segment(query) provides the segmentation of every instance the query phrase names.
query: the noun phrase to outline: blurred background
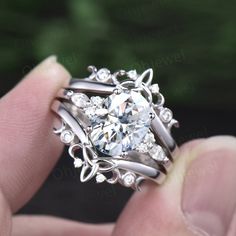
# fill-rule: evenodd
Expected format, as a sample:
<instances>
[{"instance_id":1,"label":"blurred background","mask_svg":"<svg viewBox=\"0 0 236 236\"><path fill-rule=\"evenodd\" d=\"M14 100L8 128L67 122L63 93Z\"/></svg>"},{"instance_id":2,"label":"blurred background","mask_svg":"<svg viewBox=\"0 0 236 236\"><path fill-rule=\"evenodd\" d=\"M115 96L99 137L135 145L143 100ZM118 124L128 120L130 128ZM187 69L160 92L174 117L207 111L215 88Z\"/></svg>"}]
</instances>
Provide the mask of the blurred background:
<instances>
[{"instance_id":1,"label":"blurred background","mask_svg":"<svg viewBox=\"0 0 236 236\"><path fill-rule=\"evenodd\" d=\"M206 137L218 134L225 134L236 135L235 121L236 115L236 28L236 2L232 0L226 2L218 0L182 1L164 0L97 1L85 0L50 1L11 0L10 1L0 0L0 97L8 91L41 60L52 54L56 54L61 62L75 78L88 75L87 66L92 64L98 67L107 67L113 71L119 69L136 69L140 72L150 67L154 68L154 77L166 98L167 105L174 110L175 118L180 121L181 128L173 133L180 144L195 138ZM72 162L65 152L46 182L37 194L20 212L25 213L48 214L89 222L97 222L114 221L120 213L132 192L122 187L105 184L96 185L93 181L86 184L80 184L79 175L72 166Z\"/></svg>"}]
</instances>

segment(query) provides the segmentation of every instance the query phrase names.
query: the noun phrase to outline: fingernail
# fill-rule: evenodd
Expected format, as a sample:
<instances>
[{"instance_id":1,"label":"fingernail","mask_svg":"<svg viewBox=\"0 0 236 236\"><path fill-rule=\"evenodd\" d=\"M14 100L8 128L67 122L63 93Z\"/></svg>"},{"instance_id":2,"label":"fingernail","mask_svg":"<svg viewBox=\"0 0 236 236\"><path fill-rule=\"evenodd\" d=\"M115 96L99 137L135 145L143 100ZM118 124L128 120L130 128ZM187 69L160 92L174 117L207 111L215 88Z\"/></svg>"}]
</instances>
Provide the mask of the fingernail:
<instances>
[{"instance_id":1,"label":"fingernail","mask_svg":"<svg viewBox=\"0 0 236 236\"><path fill-rule=\"evenodd\" d=\"M23 80L28 78L32 73L32 72L34 73L40 71L40 72L44 72L46 71L51 67L56 64L57 64L57 56L53 55L52 55L48 57L42 61L28 72L23 78Z\"/></svg>"},{"instance_id":2,"label":"fingernail","mask_svg":"<svg viewBox=\"0 0 236 236\"><path fill-rule=\"evenodd\" d=\"M49 65L53 63L57 62L57 56L56 55L52 55L48 57L42 61L39 65Z\"/></svg>"},{"instance_id":3,"label":"fingernail","mask_svg":"<svg viewBox=\"0 0 236 236\"><path fill-rule=\"evenodd\" d=\"M41 80L41 79L49 81L49 79L52 83L56 83L53 85L61 84L61 86L68 83L68 82L71 77L71 76L67 70L61 64L57 62L57 58L55 55L51 55L45 59L40 63L24 77L24 79L28 79L29 78L39 80L37 79Z\"/></svg>"},{"instance_id":4,"label":"fingernail","mask_svg":"<svg viewBox=\"0 0 236 236\"><path fill-rule=\"evenodd\" d=\"M51 55L45 59L40 63L42 64L49 64L57 62L57 56L55 55Z\"/></svg>"},{"instance_id":5,"label":"fingernail","mask_svg":"<svg viewBox=\"0 0 236 236\"><path fill-rule=\"evenodd\" d=\"M52 55L50 56L45 59L36 67L37 69L38 71L38 69L42 70L46 69L51 66L55 64L56 62L57 64L57 57L56 55Z\"/></svg>"},{"instance_id":6,"label":"fingernail","mask_svg":"<svg viewBox=\"0 0 236 236\"><path fill-rule=\"evenodd\" d=\"M190 165L185 178L183 190L182 205L182 209L188 226L194 231L200 233L200 235L219 236L226 236L233 217L236 205L236 139L232 137L217 137L206 140L202 143L198 150L196 150L193 154L195 158Z\"/></svg>"}]
</instances>

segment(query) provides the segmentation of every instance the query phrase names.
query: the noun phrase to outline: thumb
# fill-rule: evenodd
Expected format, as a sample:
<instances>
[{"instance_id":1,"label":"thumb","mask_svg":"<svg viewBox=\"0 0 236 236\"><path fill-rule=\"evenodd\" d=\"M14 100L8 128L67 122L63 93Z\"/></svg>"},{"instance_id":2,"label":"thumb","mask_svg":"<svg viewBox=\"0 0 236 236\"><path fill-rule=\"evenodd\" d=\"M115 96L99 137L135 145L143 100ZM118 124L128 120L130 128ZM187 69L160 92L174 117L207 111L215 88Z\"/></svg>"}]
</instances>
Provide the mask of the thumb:
<instances>
[{"instance_id":1,"label":"thumb","mask_svg":"<svg viewBox=\"0 0 236 236\"><path fill-rule=\"evenodd\" d=\"M182 203L182 208L187 221L192 229L197 231L206 233L208 235L224 236L229 235L236 235L236 217L233 216L235 215L236 203L236 139L228 137L219 137L210 139L200 145L199 147L194 150L197 159L192 162L186 176L184 183Z\"/></svg>"},{"instance_id":2,"label":"thumb","mask_svg":"<svg viewBox=\"0 0 236 236\"><path fill-rule=\"evenodd\" d=\"M157 186L153 184L148 184L144 185L142 191L135 193L127 205L120 217L114 231L114 235L132 235L187 236L199 235L222 236L231 236L236 235L236 217L234 217L236 204L236 139L232 137L224 137L222 136L191 142L181 147L180 155L175 164L174 169L169 175L166 182L161 186Z\"/></svg>"}]
</instances>

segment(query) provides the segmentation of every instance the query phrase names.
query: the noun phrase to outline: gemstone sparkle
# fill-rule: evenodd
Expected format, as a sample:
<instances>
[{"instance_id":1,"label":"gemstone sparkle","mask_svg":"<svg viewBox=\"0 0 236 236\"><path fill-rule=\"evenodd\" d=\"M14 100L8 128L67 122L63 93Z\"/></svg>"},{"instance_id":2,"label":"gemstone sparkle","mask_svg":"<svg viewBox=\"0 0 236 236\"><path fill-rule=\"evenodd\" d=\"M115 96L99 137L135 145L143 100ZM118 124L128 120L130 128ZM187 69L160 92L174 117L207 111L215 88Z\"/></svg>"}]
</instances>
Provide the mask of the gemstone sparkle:
<instances>
[{"instance_id":1,"label":"gemstone sparkle","mask_svg":"<svg viewBox=\"0 0 236 236\"><path fill-rule=\"evenodd\" d=\"M160 117L163 122L166 123L170 122L173 117L173 114L171 110L167 108L164 108L160 113Z\"/></svg>"},{"instance_id":2,"label":"gemstone sparkle","mask_svg":"<svg viewBox=\"0 0 236 236\"><path fill-rule=\"evenodd\" d=\"M135 180L135 175L132 173L131 172L127 172L127 173L123 175L122 180L123 178L123 182L126 187L130 187L134 184Z\"/></svg>"},{"instance_id":3,"label":"gemstone sparkle","mask_svg":"<svg viewBox=\"0 0 236 236\"><path fill-rule=\"evenodd\" d=\"M103 174L99 173L98 173L96 177L96 181L97 183L101 183L105 181L106 179L106 178Z\"/></svg>"},{"instance_id":4,"label":"gemstone sparkle","mask_svg":"<svg viewBox=\"0 0 236 236\"><path fill-rule=\"evenodd\" d=\"M104 68L100 69L97 73L97 76L96 77L98 81L103 82L107 82L111 76L110 71L108 69Z\"/></svg>"},{"instance_id":5,"label":"gemstone sparkle","mask_svg":"<svg viewBox=\"0 0 236 236\"><path fill-rule=\"evenodd\" d=\"M66 144L68 144L72 142L74 138L74 135L72 131L69 130L65 130L61 133L60 137L61 141Z\"/></svg>"},{"instance_id":6,"label":"gemstone sparkle","mask_svg":"<svg viewBox=\"0 0 236 236\"><path fill-rule=\"evenodd\" d=\"M119 94L113 94L106 98L104 101L102 108L108 112L96 112L95 117L93 117L92 128L92 132L90 133L90 137L93 144L99 151L107 155L113 156L122 154L122 152L126 152L135 149L142 141L145 136L148 132L150 127L151 120L149 116L150 110L150 105L146 99L142 96L140 92L134 91L132 90L128 92L123 92Z\"/></svg>"},{"instance_id":7,"label":"gemstone sparkle","mask_svg":"<svg viewBox=\"0 0 236 236\"><path fill-rule=\"evenodd\" d=\"M71 99L74 104L78 107L82 108L86 107L87 103L89 99L88 98L85 94L80 93L76 93L72 95Z\"/></svg>"}]
</instances>

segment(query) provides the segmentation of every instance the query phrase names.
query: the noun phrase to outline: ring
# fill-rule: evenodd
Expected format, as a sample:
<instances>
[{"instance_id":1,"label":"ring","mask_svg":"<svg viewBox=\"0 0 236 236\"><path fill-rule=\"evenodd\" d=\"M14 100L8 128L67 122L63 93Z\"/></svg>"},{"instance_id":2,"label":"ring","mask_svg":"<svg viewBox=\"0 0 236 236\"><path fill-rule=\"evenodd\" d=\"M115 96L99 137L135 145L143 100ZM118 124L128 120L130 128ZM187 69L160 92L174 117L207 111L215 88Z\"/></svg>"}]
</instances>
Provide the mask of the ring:
<instances>
[{"instance_id":1,"label":"ring","mask_svg":"<svg viewBox=\"0 0 236 236\"><path fill-rule=\"evenodd\" d=\"M107 68L102 68L98 70L95 66L89 66L87 70L91 73L88 77L81 79L72 78L68 87L61 89L58 93L52 106L53 110L61 122L60 127L54 128L54 133L60 136L60 140L65 144L69 146L69 154L74 160L74 164L75 168L81 168L80 177L81 182L85 182L95 177L97 183L106 182L112 184L119 183L124 186L139 190L141 183L145 180L151 180L159 184L163 183L173 166L173 163L177 156L178 147L171 134L171 130L173 126L178 127L178 121L174 119L172 111L168 108L164 107L165 102L164 97L160 92L158 84L152 84L153 74L153 69L148 69L139 75L135 70L128 71L122 70L112 73Z\"/></svg>"}]
</instances>

